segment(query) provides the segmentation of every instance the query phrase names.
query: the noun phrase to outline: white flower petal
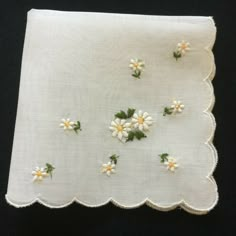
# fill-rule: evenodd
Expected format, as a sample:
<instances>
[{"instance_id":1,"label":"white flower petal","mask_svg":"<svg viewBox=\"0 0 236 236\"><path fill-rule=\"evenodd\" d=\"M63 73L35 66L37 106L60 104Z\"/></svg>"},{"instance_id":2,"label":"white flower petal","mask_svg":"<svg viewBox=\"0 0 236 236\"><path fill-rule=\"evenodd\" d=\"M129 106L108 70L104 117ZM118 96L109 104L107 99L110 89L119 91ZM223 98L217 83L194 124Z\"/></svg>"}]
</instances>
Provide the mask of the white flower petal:
<instances>
[{"instance_id":1,"label":"white flower petal","mask_svg":"<svg viewBox=\"0 0 236 236\"><path fill-rule=\"evenodd\" d=\"M125 122L124 127L129 128L131 125L131 123L126 123Z\"/></svg>"},{"instance_id":2,"label":"white flower petal","mask_svg":"<svg viewBox=\"0 0 236 236\"><path fill-rule=\"evenodd\" d=\"M139 124L138 128L139 128L140 131L143 131L143 124Z\"/></svg>"},{"instance_id":3,"label":"white flower petal","mask_svg":"<svg viewBox=\"0 0 236 236\"><path fill-rule=\"evenodd\" d=\"M118 132L118 138L121 140L123 136L122 133L123 132Z\"/></svg>"},{"instance_id":4,"label":"white flower petal","mask_svg":"<svg viewBox=\"0 0 236 236\"><path fill-rule=\"evenodd\" d=\"M144 119L148 117L149 115L146 111L145 113L144 111L143 116Z\"/></svg>"},{"instance_id":5,"label":"white flower petal","mask_svg":"<svg viewBox=\"0 0 236 236\"><path fill-rule=\"evenodd\" d=\"M127 121L124 119L122 119L120 122L121 126L122 125Z\"/></svg>"},{"instance_id":6,"label":"white flower petal","mask_svg":"<svg viewBox=\"0 0 236 236\"><path fill-rule=\"evenodd\" d=\"M106 173L109 177L111 173L111 171L108 171Z\"/></svg>"},{"instance_id":7,"label":"white flower petal","mask_svg":"<svg viewBox=\"0 0 236 236\"><path fill-rule=\"evenodd\" d=\"M116 118L115 121L115 123L119 125L121 121L119 118Z\"/></svg>"},{"instance_id":8,"label":"white flower petal","mask_svg":"<svg viewBox=\"0 0 236 236\"><path fill-rule=\"evenodd\" d=\"M38 178L36 174L33 178L33 181L36 181Z\"/></svg>"},{"instance_id":9,"label":"white flower petal","mask_svg":"<svg viewBox=\"0 0 236 236\"><path fill-rule=\"evenodd\" d=\"M138 119L138 117L137 113L134 113L133 118Z\"/></svg>"},{"instance_id":10,"label":"white flower petal","mask_svg":"<svg viewBox=\"0 0 236 236\"><path fill-rule=\"evenodd\" d=\"M117 129L114 127L110 127L108 128L112 131L115 131Z\"/></svg>"},{"instance_id":11,"label":"white flower petal","mask_svg":"<svg viewBox=\"0 0 236 236\"><path fill-rule=\"evenodd\" d=\"M143 129L147 131L148 129L149 131L149 127L145 121L143 124Z\"/></svg>"},{"instance_id":12,"label":"white flower petal","mask_svg":"<svg viewBox=\"0 0 236 236\"><path fill-rule=\"evenodd\" d=\"M148 116L150 117L145 118L145 121L152 121L152 117Z\"/></svg>"},{"instance_id":13,"label":"white flower petal","mask_svg":"<svg viewBox=\"0 0 236 236\"><path fill-rule=\"evenodd\" d=\"M123 131L122 134L124 137L128 137L128 133L125 131Z\"/></svg>"},{"instance_id":14,"label":"white flower petal","mask_svg":"<svg viewBox=\"0 0 236 236\"><path fill-rule=\"evenodd\" d=\"M138 115L142 117L143 115L143 111L141 110L139 110Z\"/></svg>"},{"instance_id":15,"label":"white flower petal","mask_svg":"<svg viewBox=\"0 0 236 236\"><path fill-rule=\"evenodd\" d=\"M112 121L111 124L111 126L115 126L116 128L117 125L118 124L114 122L116 121Z\"/></svg>"},{"instance_id":16,"label":"white flower petal","mask_svg":"<svg viewBox=\"0 0 236 236\"><path fill-rule=\"evenodd\" d=\"M150 126L151 125L154 123L151 121L145 121L146 124Z\"/></svg>"}]
</instances>

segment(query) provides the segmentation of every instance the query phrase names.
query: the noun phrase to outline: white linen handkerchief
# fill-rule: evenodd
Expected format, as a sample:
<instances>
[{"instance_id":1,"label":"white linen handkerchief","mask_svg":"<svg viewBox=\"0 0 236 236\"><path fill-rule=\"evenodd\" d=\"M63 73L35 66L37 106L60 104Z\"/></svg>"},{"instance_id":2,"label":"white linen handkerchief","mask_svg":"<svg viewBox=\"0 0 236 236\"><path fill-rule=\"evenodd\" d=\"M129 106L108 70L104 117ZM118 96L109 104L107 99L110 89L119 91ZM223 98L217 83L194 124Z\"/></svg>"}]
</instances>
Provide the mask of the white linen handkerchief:
<instances>
[{"instance_id":1,"label":"white linen handkerchief","mask_svg":"<svg viewBox=\"0 0 236 236\"><path fill-rule=\"evenodd\" d=\"M28 17L23 56L18 108L8 188L6 198L9 203L17 207L27 206L37 201L49 207L55 208L64 207L75 201L81 204L91 207L104 205L110 201L123 208L135 208L145 203L154 208L161 210L169 210L179 206L192 213L201 214L206 213L214 207L218 199L217 187L212 175L217 162L217 153L212 143L215 127L215 122L211 112L215 100L211 83L215 71L214 58L211 50L215 40L216 29L212 17L158 16L74 12L64 12L44 10L30 10ZM109 127L117 112L130 108L145 111L152 117L153 123L145 138L124 143L113 137ZM48 177L40 181L32 182L32 172L37 166L42 167L49 162L55 167L52 178ZM132 78L132 71L129 67L131 58L139 58L145 61L145 68L140 79ZM59 127L62 117L80 121L82 130L77 133L63 130ZM163 108L171 104L173 100L181 100L185 106L182 113L163 116ZM108 162L111 154L119 155L115 173L109 176L101 172L102 165ZM172 172L160 160L161 153L168 153L178 161L178 168ZM173 56L182 40L190 43L190 50L177 59Z\"/></svg>"}]
</instances>

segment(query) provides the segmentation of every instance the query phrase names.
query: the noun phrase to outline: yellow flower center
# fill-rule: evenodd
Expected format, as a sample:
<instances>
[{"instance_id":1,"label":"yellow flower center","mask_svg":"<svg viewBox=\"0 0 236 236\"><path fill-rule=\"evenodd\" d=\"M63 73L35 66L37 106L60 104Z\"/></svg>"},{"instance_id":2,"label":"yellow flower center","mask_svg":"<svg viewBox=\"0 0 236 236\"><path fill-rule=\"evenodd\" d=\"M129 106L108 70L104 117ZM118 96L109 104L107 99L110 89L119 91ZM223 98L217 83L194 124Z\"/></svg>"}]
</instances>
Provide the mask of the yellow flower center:
<instances>
[{"instance_id":1,"label":"yellow flower center","mask_svg":"<svg viewBox=\"0 0 236 236\"><path fill-rule=\"evenodd\" d=\"M174 108L179 109L181 105L179 104L178 104L174 106L176 107Z\"/></svg>"},{"instance_id":2,"label":"yellow flower center","mask_svg":"<svg viewBox=\"0 0 236 236\"><path fill-rule=\"evenodd\" d=\"M64 123L65 127L68 127L66 128L70 127L70 122L69 121L65 121Z\"/></svg>"},{"instance_id":3,"label":"yellow flower center","mask_svg":"<svg viewBox=\"0 0 236 236\"><path fill-rule=\"evenodd\" d=\"M118 132L119 132L123 131L124 127L122 125L118 125L117 128Z\"/></svg>"},{"instance_id":4,"label":"yellow flower center","mask_svg":"<svg viewBox=\"0 0 236 236\"><path fill-rule=\"evenodd\" d=\"M141 124L145 123L144 122L144 118L143 117L139 117L138 119L138 123Z\"/></svg>"},{"instance_id":5,"label":"yellow flower center","mask_svg":"<svg viewBox=\"0 0 236 236\"><path fill-rule=\"evenodd\" d=\"M42 172L40 170L36 172L36 176L38 177L42 176Z\"/></svg>"},{"instance_id":6,"label":"yellow flower center","mask_svg":"<svg viewBox=\"0 0 236 236\"><path fill-rule=\"evenodd\" d=\"M173 162L169 162L168 164L169 168L171 168L175 166L175 163Z\"/></svg>"},{"instance_id":7,"label":"yellow flower center","mask_svg":"<svg viewBox=\"0 0 236 236\"><path fill-rule=\"evenodd\" d=\"M111 171L112 169L111 165L110 165L106 167L106 171Z\"/></svg>"},{"instance_id":8,"label":"yellow flower center","mask_svg":"<svg viewBox=\"0 0 236 236\"><path fill-rule=\"evenodd\" d=\"M186 43L183 43L181 46L181 47L183 50L187 48L188 47Z\"/></svg>"},{"instance_id":9,"label":"yellow flower center","mask_svg":"<svg viewBox=\"0 0 236 236\"><path fill-rule=\"evenodd\" d=\"M133 64L135 68L139 67L139 63L135 63Z\"/></svg>"}]
</instances>

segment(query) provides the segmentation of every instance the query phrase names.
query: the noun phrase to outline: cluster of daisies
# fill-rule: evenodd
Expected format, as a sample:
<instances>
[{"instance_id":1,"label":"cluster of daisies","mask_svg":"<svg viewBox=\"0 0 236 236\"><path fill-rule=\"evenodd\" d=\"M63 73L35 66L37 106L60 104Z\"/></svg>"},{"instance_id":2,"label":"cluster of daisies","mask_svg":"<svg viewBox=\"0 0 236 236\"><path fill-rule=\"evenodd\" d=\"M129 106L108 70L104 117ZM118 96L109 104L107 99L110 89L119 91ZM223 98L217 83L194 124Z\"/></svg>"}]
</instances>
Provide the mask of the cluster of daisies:
<instances>
[{"instance_id":1,"label":"cluster of daisies","mask_svg":"<svg viewBox=\"0 0 236 236\"><path fill-rule=\"evenodd\" d=\"M178 43L176 49L173 53L174 58L177 60L186 54L186 52L190 50L190 43L183 40L181 41L183 42Z\"/></svg>"},{"instance_id":2,"label":"cluster of daisies","mask_svg":"<svg viewBox=\"0 0 236 236\"><path fill-rule=\"evenodd\" d=\"M119 113L115 114L115 118L111 123L110 127L109 128L112 133L112 136L117 138L122 142L133 141L134 139L135 138L139 140L146 137L146 136L145 132L149 130L149 127L153 124L153 120L151 116L146 112L141 111L141 110L136 113L134 109L128 108L127 113L121 110Z\"/></svg>"}]
</instances>

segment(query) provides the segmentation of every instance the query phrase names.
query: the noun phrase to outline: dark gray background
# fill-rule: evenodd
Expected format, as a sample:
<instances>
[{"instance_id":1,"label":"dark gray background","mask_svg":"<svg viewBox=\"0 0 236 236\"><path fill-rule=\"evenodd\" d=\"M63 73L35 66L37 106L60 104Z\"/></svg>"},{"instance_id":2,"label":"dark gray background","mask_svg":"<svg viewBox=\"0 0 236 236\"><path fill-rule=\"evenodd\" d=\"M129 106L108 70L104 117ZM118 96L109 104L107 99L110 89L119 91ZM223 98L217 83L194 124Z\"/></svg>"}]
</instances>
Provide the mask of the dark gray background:
<instances>
[{"instance_id":1,"label":"dark gray background","mask_svg":"<svg viewBox=\"0 0 236 236\"><path fill-rule=\"evenodd\" d=\"M236 168L235 137L236 93L236 49L235 45L236 27L236 11L232 1L214 0L199 1L195 0L157 0L152 2L144 0L128 1L105 1L79 0L75 1L51 0L40 1L26 0L12 0L4 1L0 0L0 84L1 94L0 151L0 235L18 235L22 236L33 235L122 235L203 235L236 235L233 228L236 223L236 180ZM98 208L88 208L74 203L66 208L52 210L38 204L25 208L17 209L7 204L4 197L6 193L12 146L17 105L21 63L27 12L30 8L76 11L106 12L159 15L192 15L213 16L218 30L214 51L216 59L217 73L213 83L216 96L216 104L213 111L218 125L216 131L214 143L219 153L219 163L214 174L219 187L220 201L214 210L205 216L194 216L179 209L166 213L157 211L145 206L130 210L124 210L116 207L111 204Z\"/></svg>"}]
</instances>

